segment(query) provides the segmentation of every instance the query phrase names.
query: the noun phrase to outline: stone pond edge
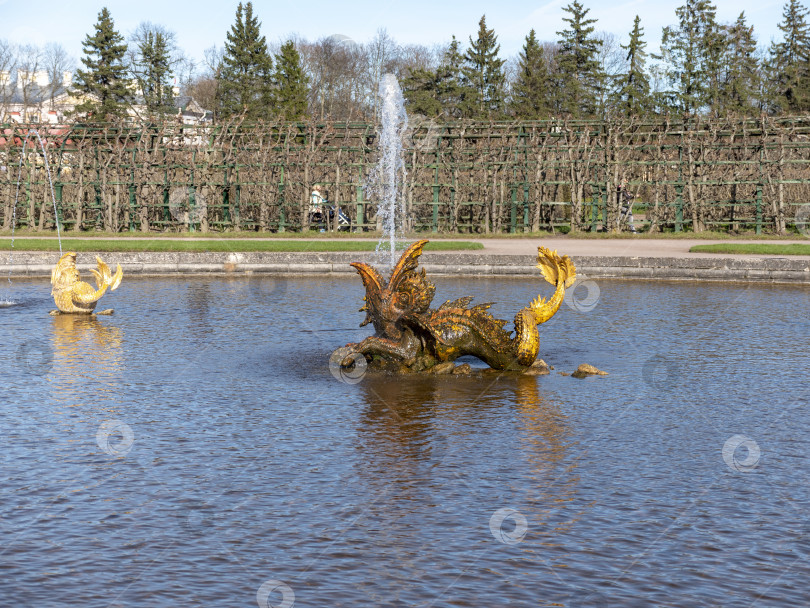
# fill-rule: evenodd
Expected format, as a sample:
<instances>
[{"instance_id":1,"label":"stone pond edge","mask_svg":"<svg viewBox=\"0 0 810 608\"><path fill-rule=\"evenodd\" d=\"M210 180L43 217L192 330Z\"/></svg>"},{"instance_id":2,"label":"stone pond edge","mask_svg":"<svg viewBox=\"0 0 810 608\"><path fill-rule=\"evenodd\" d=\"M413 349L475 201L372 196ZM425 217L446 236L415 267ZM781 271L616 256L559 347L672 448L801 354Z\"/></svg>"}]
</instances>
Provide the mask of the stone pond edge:
<instances>
[{"instance_id":1,"label":"stone pond edge","mask_svg":"<svg viewBox=\"0 0 810 608\"><path fill-rule=\"evenodd\" d=\"M353 261L377 262L371 253L346 252L334 253L298 253L260 252L256 253L144 252L131 253L117 252L79 253L79 270L93 268L95 256L99 255L112 267L120 263L126 276L156 276L268 274L293 276L323 274L351 274L355 270L348 265ZM747 258L699 257L571 256L581 277L598 278L733 281L810 284L810 258L751 257ZM430 275L481 277L537 275L533 255L482 255L427 252L421 257L422 265ZM0 256L0 274L15 277L48 277L59 256L54 252L15 252Z\"/></svg>"}]
</instances>

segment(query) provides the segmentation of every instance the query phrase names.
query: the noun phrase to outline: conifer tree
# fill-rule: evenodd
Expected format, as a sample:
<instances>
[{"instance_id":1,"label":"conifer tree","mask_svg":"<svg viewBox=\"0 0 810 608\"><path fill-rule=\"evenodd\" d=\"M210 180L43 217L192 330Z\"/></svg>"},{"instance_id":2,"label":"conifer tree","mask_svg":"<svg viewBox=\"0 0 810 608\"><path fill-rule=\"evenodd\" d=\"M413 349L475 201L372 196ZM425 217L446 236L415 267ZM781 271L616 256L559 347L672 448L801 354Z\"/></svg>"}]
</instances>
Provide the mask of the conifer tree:
<instances>
[{"instance_id":1,"label":"conifer tree","mask_svg":"<svg viewBox=\"0 0 810 608\"><path fill-rule=\"evenodd\" d=\"M800 112L810 108L810 90L808 90L808 61L810 61L810 31L806 19L808 10L796 0L789 0L783 10L783 21L777 26L783 33L783 41L772 43L769 51L768 72L774 110L784 112Z\"/></svg>"},{"instance_id":2,"label":"conifer tree","mask_svg":"<svg viewBox=\"0 0 810 608\"><path fill-rule=\"evenodd\" d=\"M464 105L465 111L471 118L488 118L498 116L503 113L505 78L503 68L504 60L498 58L498 53L500 49L494 30L486 27L485 15L481 17L479 24L478 38L474 40L470 37L470 46L464 57L465 61L462 72L466 85L474 92L474 96L467 99Z\"/></svg>"},{"instance_id":3,"label":"conifer tree","mask_svg":"<svg viewBox=\"0 0 810 608\"><path fill-rule=\"evenodd\" d=\"M244 112L248 118L258 118L266 115L272 100L272 59L268 51L265 37L260 34L260 23L253 13L252 1L245 4L239 3L236 14L236 21L227 35L221 69L218 76L217 103L220 116L228 116Z\"/></svg>"},{"instance_id":4,"label":"conifer tree","mask_svg":"<svg viewBox=\"0 0 810 608\"><path fill-rule=\"evenodd\" d=\"M513 113L517 118L533 120L548 117L551 111L549 100L549 79L548 68L542 48L537 40L535 31L533 28L526 38L519 60L517 79L513 87L511 103Z\"/></svg>"},{"instance_id":5,"label":"conifer tree","mask_svg":"<svg viewBox=\"0 0 810 608\"><path fill-rule=\"evenodd\" d=\"M443 114L450 119L457 119L464 116L464 107L470 105L470 101L475 95L475 91L469 87L465 80L463 69L465 58L461 53L459 41L453 36L451 42L443 56L441 65L437 71L437 86L438 98L443 109Z\"/></svg>"},{"instance_id":6,"label":"conifer tree","mask_svg":"<svg viewBox=\"0 0 810 608\"><path fill-rule=\"evenodd\" d=\"M421 68L411 70L403 80L403 94L408 104L408 111L430 117L442 116L450 120L457 119L469 114L469 109L465 115L465 109L472 106L469 100L476 97L475 92L463 82L462 70L464 59L460 52L460 44L454 35L451 42L443 55L441 63L436 70Z\"/></svg>"},{"instance_id":7,"label":"conifer tree","mask_svg":"<svg viewBox=\"0 0 810 608\"><path fill-rule=\"evenodd\" d=\"M161 112L165 113L172 110L173 93L171 80L172 76L171 59L167 42L165 35L160 31L147 31L139 47L139 56L137 60L136 76L147 110L154 113Z\"/></svg>"},{"instance_id":8,"label":"conifer tree","mask_svg":"<svg viewBox=\"0 0 810 608\"><path fill-rule=\"evenodd\" d=\"M86 69L78 69L72 90L73 94L84 100L75 107L75 113L88 113L94 120L105 121L120 119L126 115L127 103L131 96L124 58L127 48L122 35L115 30L114 23L108 9L104 7L98 15L98 20L94 26L94 35L88 34L82 44L84 56L80 59Z\"/></svg>"},{"instance_id":9,"label":"conifer tree","mask_svg":"<svg viewBox=\"0 0 810 608\"><path fill-rule=\"evenodd\" d=\"M604 77L597 55L603 42L594 36L596 19L587 19L588 11L577 0L562 9L572 16L562 19L569 25L568 29L556 32L560 36L557 62L558 72L559 112L576 117L596 115L599 95L604 86Z\"/></svg>"},{"instance_id":10,"label":"conifer tree","mask_svg":"<svg viewBox=\"0 0 810 608\"><path fill-rule=\"evenodd\" d=\"M640 115L647 111L650 106L650 83L645 70L647 55L645 48L647 44L643 39L644 31L640 24L640 17L636 15L628 44L620 47L626 51L627 73L622 75L618 94L620 110L627 116Z\"/></svg>"},{"instance_id":11,"label":"conifer tree","mask_svg":"<svg viewBox=\"0 0 810 608\"><path fill-rule=\"evenodd\" d=\"M403 95L407 104L408 112L429 117L437 117L442 114L443 108L440 98L440 68L435 70L420 68L411 69L402 80Z\"/></svg>"},{"instance_id":12,"label":"conifer tree","mask_svg":"<svg viewBox=\"0 0 810 608\"><path fill-rule=\"evenodd\" d=\"M756 98L760 89L761 71L756 55L757 47L752 25L747 25L744 11L733 24L726 29L726 39L725 68L721 87L720 104L720 113L726 114L751 115L756 111Z\"/></svg>"},{"instance_id":13,"label":"conifer tree","mask_svg":"<svg viewBox=\"0 0 810 608\"><path fill-rule=\"evenodd\" d=\"M665 63L665 74L671 89L666 93L666 104L689 114L697 112L708 106L714 106L718 95L717 79L721 54L722 42L715 18L716 8L709 0L686 0L685 4L675 10L679 21L678 26L668 26L663 29L660 55L653 56Z\"/></svg>"},{"instance_id":14,"label":"conifer tree","mask_svg":"<svg viewBox=\"0 0 810 608\"><path fill-rule=\"evenodd\" d=\"M309 79L304 71L301 58L292 40L288 40L281 46L280 51L275 57L275 68L273 80L274 90L273 95L276 112L288 120L300 120L306 115L308 104L307 100Z\"/></svg>"}]
</instances>

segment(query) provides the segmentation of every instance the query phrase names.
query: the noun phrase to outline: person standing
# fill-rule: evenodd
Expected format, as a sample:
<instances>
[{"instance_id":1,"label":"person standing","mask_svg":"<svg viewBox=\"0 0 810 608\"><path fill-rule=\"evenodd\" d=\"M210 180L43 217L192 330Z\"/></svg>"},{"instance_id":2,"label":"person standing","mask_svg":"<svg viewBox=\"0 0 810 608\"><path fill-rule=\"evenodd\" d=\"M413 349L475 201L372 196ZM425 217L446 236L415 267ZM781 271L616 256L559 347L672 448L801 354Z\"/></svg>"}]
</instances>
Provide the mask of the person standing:
<instances>
[{"instance_id":1,"label":"person standing","mask_svg":"<svg viewBox=\"0 0 810 608\"><path fill-rule=\"evenodd\" d=\"M324 217L324 205L325 199L318 184L315 184L312 189L310 198L309 211L309 221L310 225L323 223ZM324 231L323 226L320 231Z\"/></svg>"}]
</instances>

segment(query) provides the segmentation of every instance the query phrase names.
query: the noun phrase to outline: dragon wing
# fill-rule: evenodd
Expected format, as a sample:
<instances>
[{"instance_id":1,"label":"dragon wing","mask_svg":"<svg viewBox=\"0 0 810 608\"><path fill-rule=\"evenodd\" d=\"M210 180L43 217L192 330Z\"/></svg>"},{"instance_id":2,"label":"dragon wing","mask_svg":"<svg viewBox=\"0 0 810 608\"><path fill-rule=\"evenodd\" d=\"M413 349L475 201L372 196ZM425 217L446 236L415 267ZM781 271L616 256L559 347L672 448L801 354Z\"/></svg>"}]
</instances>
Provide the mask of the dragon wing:
<instances>
[{"instance_id":1,"label":"dragon wing","mask_svg":"<svg viewBox=\"0 0 810 608\"><path fill-rule=\"evenodd\" d=\"M371 309L380 310L382 305L383 278L377 270L368 264L359 262L351 263L361 277L366 291L365 301L365 305L359 310L368 312L366 317L360 327L367 325L372 319Z\"/></svg>"},{"instance_id":2,"label":"dragon wing","mask_svg":"<svg viewBox=\"0 0 810 608\"><path fill-rule=\"evenodd\" d=\"M398 290L399 285L407 276L412 271L416 269L419 263L419 258L426 243L429 243L428 239L424 239L416 242L409 246L403 253L400 259L394 268L388 283L388 288L390 292L394 292Z\"/></svg>"}]
</instances>

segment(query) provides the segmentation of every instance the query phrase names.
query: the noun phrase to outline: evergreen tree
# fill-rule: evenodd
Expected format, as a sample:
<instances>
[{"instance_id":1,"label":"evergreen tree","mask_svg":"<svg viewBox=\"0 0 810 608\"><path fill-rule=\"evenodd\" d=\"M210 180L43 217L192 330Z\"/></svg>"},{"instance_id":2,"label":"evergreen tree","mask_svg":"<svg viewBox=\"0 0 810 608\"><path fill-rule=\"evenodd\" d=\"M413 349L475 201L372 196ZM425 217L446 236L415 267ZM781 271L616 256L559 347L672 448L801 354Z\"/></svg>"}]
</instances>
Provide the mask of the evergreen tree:
<instances>
[{"instance_id":1,"label":"evergreen tree","mask_svg":"<svg viewBox=\"0 0 810 608\"><path fill-rule=\"evenodd\" d=\"M309 79L304 71L301 58L292 40L289 40L281 46L280 51L276 56L274 76L273 80L274 90L273 97L277 113L289 120L300 120L306 115L308 104L307 100Z\"/></svg>"},{"instance_id":2,"label":"evergreen tree","mask_svg":"<svg viewBox=\"0 0 810 608\"><path fill-rule=\"evenodd\" d=\"M739 15L736 22L726 30L726 37L725 68L721 87L720 104L720 113L726 114L751 115L756 111L756 97L760 88L760 67L756 57L757 46L753 31L753 25L748 27L744 12Z\"/></svg>"},{"instance_id":3,"label":"evergreen tree","mask_svg":"<svg viewBox=\"0 0 810 608\"><path fill-rule=\"evenodd\" d=\"M664 61L666 78L671 88L666 94L667 104L686 113L695 113L708 106L715 106L719 91L717 84L722 45L722 39L715 19L716 9L709 0L686 0L686 4L675 10L680 23L676 26L668 26L663 29L660 55L654 55L655 59Z\"/></svg>"},{"instance_id":4,"label":"evergreen tree","mask_svg":"<svg viewBox=\"0 0 810 608\"><path fill-rule=\"evenodd\" d=\"M126 113L126 105L131 96L124 59L127 47L121 34L116 31L108 9L104 7L98 15L98 20L94 26L94 35L87 35L82 44L84 57L80 58L86 69L78 69L71 93L84 99L75 109L75 113L88 113L94 120L107 121L123 117Z\"/></svg>"},{"instance_id":5,"label":"evergreen tree","mask_svg":"<svg viewBox=\"0 0 810 608\"><path fill-rule=\"evenodd\" d=\"M519 56L519 61L517 78L512 90L511 104L514 115L518 118L531 120L545 118L551 113L551 106L549 102L549 77L548 68L542 48L537 40L535 31L533 28L526 38L522 52Z\"/></svg>"},{"instance_id":6,"label":"evergreen tree","mask_svg":"<svg viewBox=\"0 0 810 608\"><path fill-rule=\"evenodd\" d=\"M459 119L465 115L464 109L471 105L470 100L475 97L475 91L466 83L463 71L465 59L461 53L459 41L453 36L450 44L444 54L441 65L437 71L437 91L444 115L449 119Z\"/></svg>"},{"instance_id":7,"label":"evergreen tree","mask_svg":"<svg viewBox=\"0 0 810 608\"><path fill-rule=\"evenodd\" d=\"M810 105L810 93L807 86L808 76L808 62L810 58L810 33L806 19L809 11L796 0L789 0L783 10L783 20L777 27L783 32L784 38L782 42L771 44L768 66L770 86L772 93L772 103L775 111L790 112L806 111Z\"/></svg>"},{"instance_id":8,"label":"evergreen tree","mask_svg":"<svg viewBox=\"0 0 810 608\"><path fill-rule=\"evenodd\" d=\"M505 77L503 69L504 60L497 58L500 46L497 42L497 37L492 29L487 29L484 15L479 23L478 37L475 41L470 37L470 47L464 56L465 62L462 68L463 79L466 84L474 93L474 97L470 97L464 105L467 113L473 118L488 118L502 114L504 101Z\"/></svg>"},{"instance_id":9,"label":"evergreen tree","mask_svg":"<svg viewBox=\"0 0 810 608\"><path fill-rule=\"evenodd\" d=\"M451 120L458 119L470 114L469 108L474 107L469 100L476 97L475 92L463 82L462 68L465 58L461 55L459 41L453 36L452 40L445 52L440 65L435 71L422 68L411 70L403 80L403 94L408 104L408 111L430 117L444 117Z\"/></svg>"},{"instance_id":10,"label":"evergreen tree","mask_svg":"<svg viewBox=\"0 0 810 608\"><path fill-rule=\"evenodd\" d=\"M598 100L605 80L598 58L599 49L603 43L594 34L596 20L587 18L588 10L575 0L562 10L572 15L562 20L569 24L569 28L556 33L560 36L557 61L558 73L559 112L576 117L592 116L597 113Z\"/></svg>"},{"instance_id":11,"label":"evergreen tree","mask_svg":"<svg viewBox=\"0 0 810 608\"><path fill-rule=\"evenodd\" d=\"M640 18L637 14L628 44L620 47L627 51L627 73L622 76L618 94L619 104L623 113L628 116L639 115L647 111L650 107L650 85L648 77L645 71L647 55L645 48L647 44L643 39L644 31L640 26Z\"/></svg>"},{"instance_id":12,"label":"evergreen tree","mask_svg":"<svg viewBox=\"0 0 810 608\"><path fill-rule=\"evenodd\" d=\"M441 67L434 71L423 68L417 68L409 71L402 81L403 95L407 104L408 112L429 117L437 117L442 114L443 108L440 98L440 90L441 86L440 75Z\"/></svg>"},{"instance_id":13,"label":"evergreen tree","mask_svg":"<svg viewBox=\"0 0 810 608\"><path fill-rule=\"evenodd\" d=\"M221 69L218 76L217 103L220 115L228 116L244 112L250 118L258 118L265 115L272 100L272 59L268 51L265 37L260 34L260 23L253 13L252 1L245 4L239 3L236 14L236 21L227 35Z\"/></svg>"},{"instance_id":14,"label":"evergreen tree","mask_svg":"<svg viewBox=\"0 0 810 608\"><path fill-rule=\"evenodd\" d=\"M148 31L139 46L139 54L136 64L136 77L144 99L144 104L149 112L170 112L173 106L172 73L170 53L165 35L160 31Z\"/></svg>"}]
</instances>

